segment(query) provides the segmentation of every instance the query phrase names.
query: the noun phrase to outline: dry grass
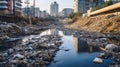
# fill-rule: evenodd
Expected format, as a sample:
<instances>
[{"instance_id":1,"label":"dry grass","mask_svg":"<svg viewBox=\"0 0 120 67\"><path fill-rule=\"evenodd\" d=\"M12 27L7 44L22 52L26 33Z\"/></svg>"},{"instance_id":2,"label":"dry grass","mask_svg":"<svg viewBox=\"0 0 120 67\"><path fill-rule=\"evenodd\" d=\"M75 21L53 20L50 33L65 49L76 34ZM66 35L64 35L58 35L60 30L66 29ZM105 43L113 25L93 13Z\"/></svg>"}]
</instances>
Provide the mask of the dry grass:
<instances>
[{"instance_id":1,"label":"dry grass","mask_svg":"<svg viewBox=\"0 0 120 67\"><path fill-rule=\"evenodd\" d=\"M106 16L100 16L96 17L92 17L88 18L89 17L81 18L77 19L74 23L66 26L67 27L69 27L77 29L90 31L97 32L109 33L114 32L115 33L119 33L120 31L120 16L114 16L110 17Z\"/></svg>"}]
</instances>

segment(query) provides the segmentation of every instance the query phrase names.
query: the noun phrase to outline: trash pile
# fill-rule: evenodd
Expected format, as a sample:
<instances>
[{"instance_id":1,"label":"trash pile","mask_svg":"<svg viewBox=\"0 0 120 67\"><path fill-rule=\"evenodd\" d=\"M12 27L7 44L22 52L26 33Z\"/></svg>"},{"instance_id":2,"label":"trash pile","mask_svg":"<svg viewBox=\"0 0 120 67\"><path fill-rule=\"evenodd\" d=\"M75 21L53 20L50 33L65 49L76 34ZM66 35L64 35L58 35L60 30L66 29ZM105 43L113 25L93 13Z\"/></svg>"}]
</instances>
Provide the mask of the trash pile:
<instances>
[{"instance_id":1,"label":"trash pile","mask_svg":"<svg viewBox=\"0 0 120 67\"><path fill-rule=\"evenodd\" d=\"M15 36L16 34L16 36L20 34L21 32L22 34L22 28L19 26L13 23L1 22L0 23L0 39L1 41L5 39L7 39L11 36Z\"/></svg>"},{"instance_id":2,"label":"trash pile","mask_svg":"<svg viewBox=\"0 0 120 67\"><path fill-rule=\"evenodd\" d=\"M114 44L108 44L104 47L106 48L101 48L102 52L97 56L99 57L96 57L93 61L93 62L98 63L103 63L103 60L106 59L110 58L114 61L108 66L111 67L120 67L120 46L118 46Z\"/></svg>"},{"instance_id":3,"label":"trash pile","mask_svg":"<svg viewBox=\"0 0 120 67\"><path fill-rule=\"evenodd\" d=\"M0 67L46 67L46 65L50 63L50 62L54 56L56 52L59 48L59 47L61 44L62 43L61 38L60 36L47 35L47 36L31 35L32 36L24 37L21 41L21 43L17 43L14 47L7 50L3 52L0 52Z\"/></svg>"},{"instance_id":4,"label":"trash pile","mask_svg":"<svg viewBox=\"0 0 120 67\"><path fill-rule=\"evenodd\" d=\"M80 40L86 41L88 45L98 47L99 50L99 48L103 51L92 61L95 63L103 63L104 62L104 58L105 59L111 58L113 61L114 62L110 65L108 66L111 67L115 67L115 65L118 67L120 67L120 36L118 35L105 34L93 32L84 32L80 31L82 32L76 31L74 34L74 36L78 36Z\"/></svg>"}]
</instances>

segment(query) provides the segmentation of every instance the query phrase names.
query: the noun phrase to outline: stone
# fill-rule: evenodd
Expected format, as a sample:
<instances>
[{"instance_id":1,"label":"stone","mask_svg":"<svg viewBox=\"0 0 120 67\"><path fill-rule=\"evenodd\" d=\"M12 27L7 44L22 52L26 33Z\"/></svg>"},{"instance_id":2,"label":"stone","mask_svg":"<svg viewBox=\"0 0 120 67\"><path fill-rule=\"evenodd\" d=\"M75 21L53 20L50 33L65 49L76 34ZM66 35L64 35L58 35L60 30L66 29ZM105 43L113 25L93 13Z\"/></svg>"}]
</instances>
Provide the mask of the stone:
<instances>
[{"instance_id":1,"label":"stone","mask_svg":"<svg viewBox=\"0 0 120 67\"><path fill-rule=\"evenodd\" d=\"M92 61L95 63L103 63L103 59L97 57Z\"/></svg>"},{"instance_id":2,"label":"stone","mask_svg":"<svg viewBox=\"0 0 120 67\"><path fill-rule=\"evenodd\" d=\"M107 44L105 48L105 49L110 50L112 50L118 47L114 44Z\"/></svg>"},{"instance_id":3,"label":"stone","mask_svg":"<svg viewBox=\"0 0 120 67\"><path fill-rule=\"evenodd\" d=\"M12 57L14 58L24 58L24 55L18 54L17 54Z\"/></svg>"}]
</instances>

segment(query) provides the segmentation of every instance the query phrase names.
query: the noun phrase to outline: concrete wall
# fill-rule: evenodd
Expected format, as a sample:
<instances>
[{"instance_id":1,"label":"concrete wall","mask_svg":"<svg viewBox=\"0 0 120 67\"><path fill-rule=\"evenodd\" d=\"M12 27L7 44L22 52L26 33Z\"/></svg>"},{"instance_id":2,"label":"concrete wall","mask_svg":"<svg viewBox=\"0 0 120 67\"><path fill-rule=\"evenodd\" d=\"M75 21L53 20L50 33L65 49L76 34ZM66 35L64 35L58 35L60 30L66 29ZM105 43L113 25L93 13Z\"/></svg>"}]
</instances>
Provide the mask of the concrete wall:
<instances>
[{"instance_id":1,"label":"concrete wall","mask_svg":"<svg viewBox=\"0 0 120 67\"><path fill-rule=\"evenodd\" d=\"M120 2L118 3L117 3L113 5L107 7L94 11L88 10L87 14L88 12L88 16L92 16L103 15L112 13L116 14L120 14ZM119 13L116 13L117 12Z\"/></svg>"}]
</instances>

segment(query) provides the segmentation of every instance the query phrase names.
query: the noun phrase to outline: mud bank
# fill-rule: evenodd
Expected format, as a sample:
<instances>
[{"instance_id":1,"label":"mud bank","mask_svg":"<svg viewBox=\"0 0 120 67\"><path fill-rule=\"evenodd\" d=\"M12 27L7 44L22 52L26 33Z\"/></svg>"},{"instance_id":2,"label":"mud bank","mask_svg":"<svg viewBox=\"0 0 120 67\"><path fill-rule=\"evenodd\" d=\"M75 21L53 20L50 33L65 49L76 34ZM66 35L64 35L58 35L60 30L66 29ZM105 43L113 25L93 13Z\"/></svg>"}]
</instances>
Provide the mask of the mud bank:
<instances>
[{"instance_id":1,"label":"mud bank","mask_svg":"<svg viewBox=\"0 0 120 67\"><path fill-rule=\"evenodd\" d=\"M19 42L14 45L15 46L4 51L0 52L0 67L4 66L5 67L13 67L11 66L20 67L35 67L33 66L38 67L46 67L46 65L50 63L50 62L54 56L57 50L59 50L59 46L61 45L62 41L61 42L61 37L59 36L48 35L44 36L34 35L33 35L26 37L22 38Z\"/></svg>"}]
</instances>

